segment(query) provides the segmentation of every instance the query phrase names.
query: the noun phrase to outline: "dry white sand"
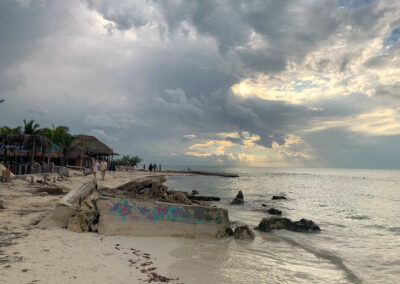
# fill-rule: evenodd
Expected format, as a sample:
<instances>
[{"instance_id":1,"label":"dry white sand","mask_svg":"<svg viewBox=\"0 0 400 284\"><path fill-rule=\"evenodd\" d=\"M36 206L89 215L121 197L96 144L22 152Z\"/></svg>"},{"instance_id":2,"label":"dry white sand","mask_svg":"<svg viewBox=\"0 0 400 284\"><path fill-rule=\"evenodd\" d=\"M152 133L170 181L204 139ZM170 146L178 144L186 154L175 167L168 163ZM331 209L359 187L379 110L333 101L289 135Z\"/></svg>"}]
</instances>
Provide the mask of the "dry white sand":
<instances>
[{"instance_id":1,"label":"dry white sand","mask_svg":"<svg viewBox=\"0 0 400 284\"><path fill-rule=\"evenodd\" d=\"M37 188L43 186L36 183L32 186L25 180L16 180L6 184L0 183L0 200L5 208L0 210L0 282L6 283L147 283L152 279L157 279L159 274L173 279L168 283L179 283L183 281L178 279L179 275L170 275L167 268L179 258L170 254L179 247L186 241L177 238L134 237L122 236L104 236L93 233L74 233L61 228L39 229L36 224L51 212L56 204L62 196L36 192ZM113 187L137 178L155 174L141 172L119 173L107 174L105 182L98 179L99 186ZM86 181L90 180L94 176L77 176L56 184L68 190L79 186ZM159 281L154 281L150 283L159 283Z\"/></svg>"}]
</instances>

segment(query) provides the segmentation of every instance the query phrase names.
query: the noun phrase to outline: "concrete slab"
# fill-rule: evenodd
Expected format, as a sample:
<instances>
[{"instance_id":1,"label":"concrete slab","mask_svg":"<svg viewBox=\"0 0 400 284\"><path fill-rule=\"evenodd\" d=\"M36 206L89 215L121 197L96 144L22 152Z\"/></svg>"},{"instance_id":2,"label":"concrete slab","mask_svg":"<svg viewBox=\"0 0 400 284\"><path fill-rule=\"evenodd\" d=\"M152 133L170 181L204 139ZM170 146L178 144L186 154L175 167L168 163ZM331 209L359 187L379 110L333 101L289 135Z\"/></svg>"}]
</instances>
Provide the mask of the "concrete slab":
<instances>
[{"instance_id":1,"label":"concrete slab","mask_svg":"<svg viewBox=\"0 0 400 284\"><path fill-rule=\"evenodd\" d=\"M136 200L109 198L102 198L97 201L97 207L100 213L99 228L98 230L100 234L109 235L157 236L166 236L196 238L208 238L221 237L225 235L225 229L229 227L229 222L228 211L224 209L209 206L187 205L150 201L142 202Z\"/></svg>"}]
</instances>

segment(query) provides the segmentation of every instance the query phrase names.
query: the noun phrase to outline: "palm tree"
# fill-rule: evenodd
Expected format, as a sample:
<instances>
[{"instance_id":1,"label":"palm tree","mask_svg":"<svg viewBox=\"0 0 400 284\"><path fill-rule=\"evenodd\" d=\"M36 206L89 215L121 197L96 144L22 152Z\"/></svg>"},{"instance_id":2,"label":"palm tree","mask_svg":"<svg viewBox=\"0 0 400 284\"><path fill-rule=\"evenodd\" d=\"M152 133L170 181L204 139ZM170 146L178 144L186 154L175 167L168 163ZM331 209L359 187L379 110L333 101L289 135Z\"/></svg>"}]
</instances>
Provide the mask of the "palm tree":
<instances>
[{"instance_id":1,"label":"palm tree","mask_svg":"<svg viewBox=\"0 0 400 284\"><path fill-rule=\"evenodd\" d=\"M67 166L68 164L68 157L70 153L72 148L71 147L73 141L75 137L69 134L68 135L64 137L63 144L62 143L63 154L66 160Z\"/></svg>"},{"instance_id":2,"label":"palm tree","mask_svg":"<svg viewBox=\"0 0 400 284\"><path fill-rule=\"evenodd\" d=\"M63 154L66 159L69 154L71 150L71 145L74 138L69 132L69 127L65 126L61 126L55 127L53 123L52 128L43 128L39 130L39 134L48 138L54 143L58 145L62 148Z\"/></svg>"},{"instance_id":3,"label":"palm tree","mask_svg":"<svg viewBox=\"0 0 400 284\"><path fill-rule=\"evenodd\" d=\"M4 127L0 127L0 133L3 134L21 134L22 132L22 128L23 127L19 126L15 128L11 128L7 126L2 126Z\"/></svg>"},{"instance_id":4,"label":"palm tree","mask_svg":"<svg viewBox=\"0 0 400 284\"><path fill-rule=\"evenodd\" d=\"M24 118L23 123L24 121L24 134L32 134L34 135L39 133L40 131L40 125L37 123L35 123L35 120L31 120L27 122Z\"/></svg>"}]
</instances>

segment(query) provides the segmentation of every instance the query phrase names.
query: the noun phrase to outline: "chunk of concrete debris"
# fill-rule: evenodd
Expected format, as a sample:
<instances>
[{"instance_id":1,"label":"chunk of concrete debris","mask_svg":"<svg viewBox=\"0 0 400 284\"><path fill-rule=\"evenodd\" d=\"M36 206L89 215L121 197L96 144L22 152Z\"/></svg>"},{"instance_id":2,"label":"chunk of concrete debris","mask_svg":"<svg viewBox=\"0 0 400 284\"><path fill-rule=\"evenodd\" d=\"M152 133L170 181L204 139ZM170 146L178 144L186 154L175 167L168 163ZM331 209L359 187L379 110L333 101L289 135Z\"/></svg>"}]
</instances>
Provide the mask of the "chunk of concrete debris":
<instances>
[{"instance_id":1,"label":"chunk of concrete debris","mask_svg":"<svg viewBox=\"0 0 400 284\"><path fill-rule=\"evenodd\" d=\"M70 218L82 210L80 206L81 202L87 198L90 194L96 190L97 184L95 180L83 184L80 188L72 190L60 200L49 219L46 219L42 225L45 227L50 227L54 226L63 227L67 227Z\"/></svg>"},{"instance_id":2,"label":"chunk of concrete debris","mask_svg":"<svg viewBox=\"0 0 400 284\"><path fill-rule=\"evenodd\" d=\"M99 218L99 213L95 211L83 211L75 214L75 215L68 219L68 222L67 229L74 232L84 232L97 231Z\"/></svg>"}]
</instances>

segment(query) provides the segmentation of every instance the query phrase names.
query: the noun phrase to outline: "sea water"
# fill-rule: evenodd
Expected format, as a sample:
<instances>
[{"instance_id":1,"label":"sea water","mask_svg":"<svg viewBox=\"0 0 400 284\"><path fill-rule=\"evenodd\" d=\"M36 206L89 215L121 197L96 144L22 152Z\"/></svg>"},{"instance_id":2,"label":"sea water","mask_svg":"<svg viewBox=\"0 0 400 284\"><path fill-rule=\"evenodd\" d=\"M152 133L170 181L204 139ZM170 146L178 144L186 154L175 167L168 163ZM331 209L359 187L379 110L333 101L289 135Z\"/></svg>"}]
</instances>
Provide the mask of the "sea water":
<instances>
[{"instance_id":1,"label":"sea water","mask_svg":"<svg viewBox=\"0 0 400 284\"><path fill-rule=\"evenodd\" d=\"M262 218L271 216L266 212L267 207L282 210L283 216L295 221L303 218L312 220L321 227L321 233L301 233L279 230L268 233L255 231L256 239L250 242L229 239L213 240L188 240L185 248L175 253L179 260L169 269L176 274L181 274L188 283L400 283L400 171L373 170L325 169L248 168L200 168L238 173L240 178L227 178L208 176L170 177L166 184L172 189L188 191L197 190L203 195L220 196L222 201L213 203L228 209L230 220L237 223L245 223L252 228L257 226ZM244 193L245 205L229 205L239 190ZM273 195L284 195L288 200L271 200Z\"/></svg>"}]
</instances>

